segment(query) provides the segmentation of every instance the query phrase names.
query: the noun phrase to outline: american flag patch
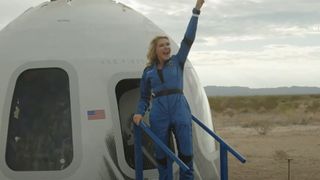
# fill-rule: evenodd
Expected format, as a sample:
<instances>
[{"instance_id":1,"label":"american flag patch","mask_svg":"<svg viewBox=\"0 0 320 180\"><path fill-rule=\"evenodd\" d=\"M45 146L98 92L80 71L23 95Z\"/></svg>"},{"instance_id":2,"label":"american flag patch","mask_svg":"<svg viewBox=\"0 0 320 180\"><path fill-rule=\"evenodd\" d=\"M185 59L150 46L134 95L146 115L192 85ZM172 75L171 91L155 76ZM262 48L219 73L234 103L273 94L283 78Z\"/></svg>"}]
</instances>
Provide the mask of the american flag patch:
<instances>
[{"instance_id":1,"label":"american flag patch","mask_svg":"<svg viewBox=\"0 0 320 180\"><path fill-rule=\"evenodd\" d=\"M87 111L87 114L88 120L92 120L105 119L105 111L103 110L91 110Z\"/></svg>"}]
</instances>

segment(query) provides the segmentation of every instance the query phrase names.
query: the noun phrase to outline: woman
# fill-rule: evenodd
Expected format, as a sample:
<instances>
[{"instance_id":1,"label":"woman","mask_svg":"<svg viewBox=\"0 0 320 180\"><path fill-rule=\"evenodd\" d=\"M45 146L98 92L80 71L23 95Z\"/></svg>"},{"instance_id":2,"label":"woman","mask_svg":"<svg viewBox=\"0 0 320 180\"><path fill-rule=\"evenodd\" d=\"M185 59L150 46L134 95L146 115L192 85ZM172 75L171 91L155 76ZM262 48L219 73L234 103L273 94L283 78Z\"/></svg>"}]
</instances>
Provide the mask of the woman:
<instances>
[{"instance_id":1,"label":"woman","mask_svg":"<svg viewBox=\"0 0 320 180\"><path fill-rule=\"evenodd\" d=\"M200 10L205 0L197 0L195 8L193 10L193 14L188 25L187 29L179 50L177 54L172 56L170 55L171 51L169 39L165 36L157 36L151 41L147 55L148 60L147 67L144 69L140 85L141 97L138 104L137 112L133 118L134 123L139 124L148 108L151 97L152 95L152 106L150 114L150 120L151 130L168 146L169 136L171 130L174 134L176 139L178 150L178 156L191 170L183 173L180 169L180 180L193 179L193 162L192 158L193 154L192 145L192 122L190 109L182 90L183 90L183 71L185 62L190 49L195 37ZM159 179L172 179L172 172L169 172L171 164L167 161L165 153L157 146L155 146L156 158L158 163Z\"/></svg>"}]
</instances>

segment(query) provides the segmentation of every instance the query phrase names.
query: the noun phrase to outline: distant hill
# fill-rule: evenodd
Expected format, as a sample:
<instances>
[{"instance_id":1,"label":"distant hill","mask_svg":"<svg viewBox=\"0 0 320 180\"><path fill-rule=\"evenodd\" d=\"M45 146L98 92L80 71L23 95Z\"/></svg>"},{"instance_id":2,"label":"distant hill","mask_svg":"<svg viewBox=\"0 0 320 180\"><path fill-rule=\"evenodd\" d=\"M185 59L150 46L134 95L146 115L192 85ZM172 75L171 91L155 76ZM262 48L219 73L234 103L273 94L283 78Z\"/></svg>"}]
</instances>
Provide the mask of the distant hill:
<instances>
[{"instance_id":1,"label":"distant hill","mask_svg":"<svg viewBox=\"0 0 320 180\"><path fill-rule=\"evenodd\" d=\"M316 94L320 94L320 88L318 87L304 87L296 86L288 87L268 88L252 88L236 86L227 87L221 86L206 86L204 88L206 92L207 96L244 96L265 95L295 95Z\"/></svg>"}]
</instances>

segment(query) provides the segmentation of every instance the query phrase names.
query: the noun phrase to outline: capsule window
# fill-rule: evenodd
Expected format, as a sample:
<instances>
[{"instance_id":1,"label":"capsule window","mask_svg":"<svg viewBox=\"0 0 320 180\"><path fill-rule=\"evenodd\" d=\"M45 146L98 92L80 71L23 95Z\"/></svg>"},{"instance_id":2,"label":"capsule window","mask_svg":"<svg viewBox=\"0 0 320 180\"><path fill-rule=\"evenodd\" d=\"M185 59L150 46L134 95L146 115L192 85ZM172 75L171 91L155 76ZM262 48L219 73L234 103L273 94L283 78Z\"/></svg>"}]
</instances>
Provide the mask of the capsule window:
<instances>
[{"instance_id":1,"label":"capsule window","mask_svg":"<svg viewBox=\"0 0 320 180\"><path fill-rule=\"evenodd\" d=\"M15 171L45 171L62 170L69 166L73 158L73 147L70 99L69 78L67 73L63 70L59 68L42 68L38 69L30 69L21 73L17 79L11 104L5 156L8 167Z\"/></svg>"}]
</instances>

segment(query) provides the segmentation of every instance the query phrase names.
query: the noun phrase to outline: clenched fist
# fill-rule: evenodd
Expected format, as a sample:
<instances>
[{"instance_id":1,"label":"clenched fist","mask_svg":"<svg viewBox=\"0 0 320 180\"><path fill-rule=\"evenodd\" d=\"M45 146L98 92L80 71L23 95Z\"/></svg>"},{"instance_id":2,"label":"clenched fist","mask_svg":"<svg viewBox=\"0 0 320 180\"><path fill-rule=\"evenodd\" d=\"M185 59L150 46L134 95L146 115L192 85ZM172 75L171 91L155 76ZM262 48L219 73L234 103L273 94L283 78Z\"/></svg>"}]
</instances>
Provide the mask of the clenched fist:
<instances>
[{"instance_id":1,"label":"clenched fist","mask_svg":"<svg viewBox=\"0 0 320 180\"><path fill-rule=\"evenodd\" d=\"M142 119L143 118L141 114L135 114L133 117L133 121L136 125L140 125L139 124Z\"/></svg>"},{"instance_id":2,"label":"clenched fist","mask_svg":"<svg viewBox=\"0 0 320 180\"><path fill-rule=\"evenodd\" d=\"M205 1L203 0L197 0L195 8L198 10L200 10Z\"/></svg>"}]
</instances>

